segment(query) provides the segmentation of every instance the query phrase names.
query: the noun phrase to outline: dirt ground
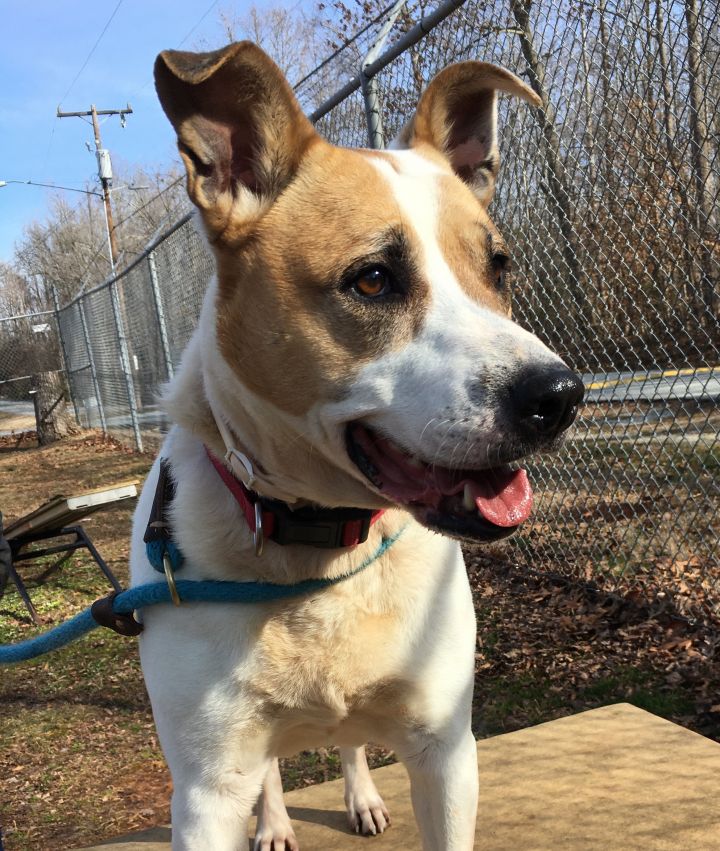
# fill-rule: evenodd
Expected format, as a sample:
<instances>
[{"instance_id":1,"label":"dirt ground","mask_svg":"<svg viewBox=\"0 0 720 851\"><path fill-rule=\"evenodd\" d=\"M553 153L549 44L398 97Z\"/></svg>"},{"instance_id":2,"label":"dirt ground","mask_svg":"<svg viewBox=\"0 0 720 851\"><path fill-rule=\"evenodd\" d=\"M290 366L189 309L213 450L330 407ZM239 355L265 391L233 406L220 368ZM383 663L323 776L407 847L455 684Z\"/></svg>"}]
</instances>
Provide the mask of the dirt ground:
<instances>
[{"instance_id":1,"label":"dirt ground","mask_svg":"<svg viewBox=\"0 0 720 851\"><path fill-rule=\"evenodd\" d=\"M466 552L478 621L477 670L473 725L477 736L493 735L608 703L628 701L720 741L720 631L709 625L697 626L651 607L637 592L624 600L549 574L531 574L517 567L512 545L501 550ZM0 729L0 818L6 851L63 851L169 819L170 781L154 731L149 704L142 682L135 642L104 631L98 631L51 656L3 670L0 691L3 719ZM9 521L58 493L71 493L145 475L152 459L88 433L39 450L29 439L18 446L13 438L0 439L0 507ZM42 568L21 567L46 628L65 619L108 591L106 579L86 557L76 555L61 571L39 585L32 581ZM88 519L85 526L113 571L125 584L132 505L124 504ZM319 749L283 762L284 783L287 789L337 776L340 762L335 749ZM37 633L13 589L0 602L0 643L20 640ZM370 756L373 766L393 759L393 755L373 746Z\"/></svg>"}]
</instances>

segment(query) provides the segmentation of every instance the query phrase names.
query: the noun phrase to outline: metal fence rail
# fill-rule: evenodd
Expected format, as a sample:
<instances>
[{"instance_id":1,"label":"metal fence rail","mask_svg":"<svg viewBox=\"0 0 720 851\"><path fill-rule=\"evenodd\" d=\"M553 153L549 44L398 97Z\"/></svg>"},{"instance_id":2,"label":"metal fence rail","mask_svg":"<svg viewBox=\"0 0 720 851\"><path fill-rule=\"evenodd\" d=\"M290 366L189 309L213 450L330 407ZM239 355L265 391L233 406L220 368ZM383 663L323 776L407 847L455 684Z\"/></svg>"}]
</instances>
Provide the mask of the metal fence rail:
<instances>
[{"instance_id":1,"label":"metal fence rail","mask_svg":"<svg viewBox=\"0 0 720 851\"><path fill-rule=\"evenodd\" d=\"M539 498L535 516L504 552L520 564L596 581L609 590L639 587L649 599L668 598L691 615L716 618L720 610L720 453L718 401L720 397L719 267L720 9L711 0L598 0L580 4L567 0L469 0L462 2L396 4L297 86L298 95L321 133L337 144L382 146L406 122L426 82L448 63L467 58L496 62L519 73L544 100L539 110L503 97L500 108L502 167L492 213L514 250L515 315L585 375L589 401L566 448L559 457L532 465ZM102 428L145 450L156 448L166 424L156 402L158 387L172 374L195 325L213 261L188 216L152 244L127 270L59 310L58 316L78 418L83 425Z\"/></svg>"}]
</instances>

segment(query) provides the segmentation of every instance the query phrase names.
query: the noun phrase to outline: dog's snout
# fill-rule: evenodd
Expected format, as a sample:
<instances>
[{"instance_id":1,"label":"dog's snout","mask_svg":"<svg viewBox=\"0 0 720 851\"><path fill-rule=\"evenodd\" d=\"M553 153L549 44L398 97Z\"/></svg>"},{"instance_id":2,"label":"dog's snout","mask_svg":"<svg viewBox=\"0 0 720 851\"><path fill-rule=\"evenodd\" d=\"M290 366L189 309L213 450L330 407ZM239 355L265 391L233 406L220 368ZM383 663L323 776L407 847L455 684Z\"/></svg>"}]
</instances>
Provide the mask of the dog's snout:
<instances>
[{"instance_id":1,"label":"dog's snout","mask_svg":"<svg viewBox=\"0 0 720 851\"><path fill-rule=\"evenodd\" d=\"M511 397L516 418L524 431L534 436L548 438L553 438L569 427L574 420L584 394L584 386L581 378L565 367L552 367L533 370L525 373L511 388Z\"/></svg>"}]
</instances>

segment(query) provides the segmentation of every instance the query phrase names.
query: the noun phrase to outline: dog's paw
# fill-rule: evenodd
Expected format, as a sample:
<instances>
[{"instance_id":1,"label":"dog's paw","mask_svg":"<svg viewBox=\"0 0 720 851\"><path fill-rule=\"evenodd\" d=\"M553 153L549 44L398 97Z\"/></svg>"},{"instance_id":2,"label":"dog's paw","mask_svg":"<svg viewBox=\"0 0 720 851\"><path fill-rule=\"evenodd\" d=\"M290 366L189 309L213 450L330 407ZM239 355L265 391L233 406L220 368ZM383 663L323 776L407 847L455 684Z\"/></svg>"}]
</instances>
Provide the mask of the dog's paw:
<instances>
[{"instance_id":1,"label":"dog's paw","mask_svg":"<svg viewBox=\"0 0 720 851\"><path fill-rule=\"evenodd\" d=\"M345 800L349 826L354 832L365 835L373 835L382 834L390 824L390 815L382 799L373 786L372 789L350 793Z\"/></svg>"},{"instance_id":2,"label":"dog's paw","mask_svg":"<svg viewBox=\"0 0 720 851\"><path fill-rule=\"evenodd\" d=\"M273 826L258 825L254 840L253 851L299 851L299 845L290 822L288 820L286 824L277 824Z\"/></svg>"}]
</instances>

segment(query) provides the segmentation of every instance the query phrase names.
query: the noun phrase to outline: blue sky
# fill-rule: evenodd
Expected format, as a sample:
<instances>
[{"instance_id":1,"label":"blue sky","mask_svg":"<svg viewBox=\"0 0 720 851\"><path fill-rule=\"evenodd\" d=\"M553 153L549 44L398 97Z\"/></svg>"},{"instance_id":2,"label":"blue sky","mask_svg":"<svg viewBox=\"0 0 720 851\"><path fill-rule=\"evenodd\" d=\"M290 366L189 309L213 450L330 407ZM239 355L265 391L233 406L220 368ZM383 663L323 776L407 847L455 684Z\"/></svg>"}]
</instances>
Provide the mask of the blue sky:
<instances>
[{"instance_id":1,"label":"blue sky","mask_svg":"<svg viewBox=\"0 0 720 851\"><path fill-rule=\"evenodd\" d=\"M93 143L92 127L79 118L55 118L58 105L65 111L88 110L92 102L99 108L122 108L129 102L134 110L123 130L117 117L108 118L101 126L102 142L111 152L114 161L151 167L168 165L176 156L174 137L156 99L151 75L155 55L164 48L194 49L201 43L205 49L223 44L219 23L220 8L243 15L252 3L238 0L127 0L123 0L81 75L73 82L119 2L115 0L0 0L0 180L29 180L81 188L94 181L97 162L84 143ZM9 261L24 226L34 219L44 220L51 192L37 187L11 184L0 188L0 260Z\"/></svg>"}]
</instances>

